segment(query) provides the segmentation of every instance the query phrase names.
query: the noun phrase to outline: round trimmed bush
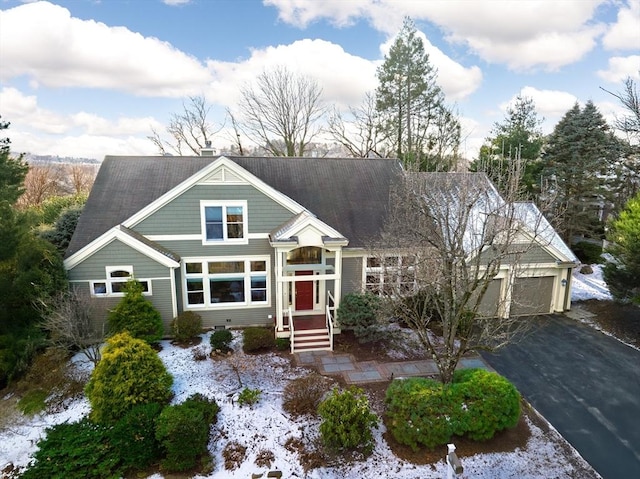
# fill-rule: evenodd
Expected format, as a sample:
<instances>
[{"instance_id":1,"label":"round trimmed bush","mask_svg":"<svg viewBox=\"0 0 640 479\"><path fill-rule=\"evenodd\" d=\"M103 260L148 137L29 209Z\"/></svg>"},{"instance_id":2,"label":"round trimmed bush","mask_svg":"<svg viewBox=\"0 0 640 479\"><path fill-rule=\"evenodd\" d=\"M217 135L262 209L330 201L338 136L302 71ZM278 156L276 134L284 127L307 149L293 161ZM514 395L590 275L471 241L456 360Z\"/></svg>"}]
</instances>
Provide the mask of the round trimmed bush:
<instances>
[{"instance_id":1,"label":"round trimmed bush","mask_svg":"<svg viewBox=\"0 0 640 479\"><path fill-rule=\"evenodd\" d=\"M171 333L175 340L182 342L186 342L202 333L202 320L200 315L192 311L185 311L172 320L170 327Z\"/></svg>"},{"instance_id":2,"label":"round trimmed bush","mask_svg":"<svg viewBox=\"0 0 640 479\"><path fill-rule=\"evenodd\" d=\"M109 314L107 319L110 333L115 334L123 332L128 332L132 337L143 340L151 344L158 342L163 336L164 328L161 316L159 312L148 299L143 296L143 286L138 280L129 280L123 287L125 295L122 299Z\"/></svg>"},{"instance_id":3,"label":"round trimmed bush","mask_svg":"<svg viewBox=\"0 0 640 479\"><path fill-rule=\"evenodd\" d=\"M222 353L226 353L231 351L230 344L233 339L233 334L230 330L225 329L221 330L215 330L212 334L210 338L210 342L213 352L218 351Z\"/></svg>"},{"instance_id":4,"label":"round trimmed bush","mask_svg":"<svg viewBox=\"0 0 640 479\"><path fill-rule=\"evenodd\" d=\"M318 412L322 419L320 431L323 442L329 447L339 450L360 450L365 454L370 454L373 449L373 437L371 429L377 426L377 416L371 412L368 400L363 391L353 386L343 391L334 389L326 399L319 404Z\"/></svg>"},{"instance_id":5,"label":"round trimmed bush","mask_svg":"<svg viewBox=\"0 0 640 479\"><path fill-rule=\"evenodd\" d=\"M393 436L398 442L409 446L416 452L421 445L431 448L447 443L453 435L455 419L460 417L461 401L456 395L456 390L451 386L443 385L435 380L420 378L393 380L386 392L387 416L389 429Z\"/></svg>"},{"instance_id":6,"label":"round trimmed bush","mask_svg":"<svg viewBox=\"0 0 640 479\"><path fill-rule=\"evenodd\" d=\"M85 389L86 394L90 402L92 409L90 416L95 422L113 424L121 418L136 405L156 402L162 404L166 403L170 398L173 379L154 350L145 342L139 339L135 339L125 332L115 335L108 340L102 355L102 359L95 368Z\"/></svg>"},{"instance_id":7,"label":"round trimmed bush","mask_svg":"<svg viewBox=\"0 0 640 479\"><path fill-rule=\"evenodd\" d=\"M145 469L156 461L160 456L160 448L155 436L156 421L162 409L161 405L157 403L136 405L124 415L111 429L109 434L111 444L117 452L124 470L137 469Z\"/></svg>"},{"instance_id":8,"label":"round trimmed bush","mask_svg":"<svg viewBox=\"0 0 640 479\"><path fill-rule=\"evenodd\" d=\"M480 369L464 369L454 372L454 386L458 389L464 405L462 418L460 422L460 429L454 432L459 435L463 434L473 440L480 441L491 439L498 431L517 426L521 411L520 407L521 397L515 386L505 378L495 373Z\"/></svg>"}]
</instances>

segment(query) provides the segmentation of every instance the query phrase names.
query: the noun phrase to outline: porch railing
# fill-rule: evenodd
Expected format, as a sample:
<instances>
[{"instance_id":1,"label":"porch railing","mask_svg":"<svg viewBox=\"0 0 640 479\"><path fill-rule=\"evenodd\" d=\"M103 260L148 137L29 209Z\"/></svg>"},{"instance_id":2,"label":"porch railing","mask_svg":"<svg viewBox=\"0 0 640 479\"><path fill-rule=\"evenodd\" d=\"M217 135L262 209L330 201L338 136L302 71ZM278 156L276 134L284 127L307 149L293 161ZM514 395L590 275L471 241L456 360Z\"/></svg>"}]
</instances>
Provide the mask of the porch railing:
<instances>
[{"instance_id":1,"label":"porch railing","mask_svg":"<svg viewBox=\"0 0 640 479\"><path fill-rule=\"evenodd\" d=\"M295 349L294 342L295 341L294 328L293 316L291 307L289 307L288 310L288 320L290 335L290 341L291 353L293 354Z\"/></svg>"},{"instance_id":2,"label":"porch railing","mask_svg":"<svg viewBox=\"0 0 640 479\"><path fill-rule=\"evenodd\" d=\"M333 345L334 337L333 339L334 333L334 329L333 318L331 309L327 303L326 310L326 323L328 331L329 337L330 346L330 350L333 351Z\"/></svg>"}]
</instances>

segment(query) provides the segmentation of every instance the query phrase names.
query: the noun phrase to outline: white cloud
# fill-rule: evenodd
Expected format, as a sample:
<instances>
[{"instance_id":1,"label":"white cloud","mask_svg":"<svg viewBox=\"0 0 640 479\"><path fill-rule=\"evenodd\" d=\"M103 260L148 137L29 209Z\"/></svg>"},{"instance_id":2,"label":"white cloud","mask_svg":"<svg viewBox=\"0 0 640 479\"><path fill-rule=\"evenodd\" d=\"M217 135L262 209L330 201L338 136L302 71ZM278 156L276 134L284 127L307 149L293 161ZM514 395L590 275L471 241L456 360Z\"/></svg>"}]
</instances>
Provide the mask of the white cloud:
<instances>
[{"instance_id":1,"label":"white cloud","mask_svg":"<svg viewBox=\"0 0 640 479\"><path fill-rule=\"evenodd\" d=\"M578 99L575 95L567 92L555 90L542 90L529 86L525 86L507 102L500 104L501 111L506 111L507 107L515 102L516 97L519 95L533 100L539 117L546 120L545 122L547 125L549 120L556 119L564 115L567 111L571 109Z\"/></svg>"},{"instance_id":2,"label":"white cloud","mask_svg":"<svg viewBox=\"0 0 640 479\"><path fill-rule=\"evenodd\" d=\"M152 144L146 137L153 127L160 131L165 127L153 117L120 117L113 121L91 113L81 112L70 115L61 115L38 106L38 98L33 95L25 95L16 89L4 87L0 92L3 119L9 120L11 124L8 134L16 151L38 154L56 154L62 156L75 156L101 159L106 154L152 154L156 153Z\"/></svg>"},{"instance_id":3,"label":"white cloud","mask_svg":"<svg viewBox=\"0 0 640 479\"><path fill-rule=\"evenodd\" d=\"M164 4L171 6L179 6L188 4L192 1L190 0L162 0Z\"/></svg>"},{"instance_id":4,"label":"white cloud","mask_svg":"<svg viewBox=\"0 0 640 479\"><path fill-rule=\"evenodd\" d=\"M23 5L0 12L0 54L3 66L0 72L0 78L4 80L24 75L45 86L103 88L126 91L142 96L174 96L179 97L198 93L210 79L209 71L198 60L181 52L168 43L133 32L123 27L110 27L102 23L72 17L67 9L47 2L39 2Z\"/></svg>"},{"instance_id":5,"label":"white cloud","mask_svg":"<svg viewBox=\"0 0 640 479\"><path fill-rule=\"evenodd\" d=\"M633 55L625 57L611 57L608 62L609 68L606 70L599 70L597 73L599 77L611 83L616 83L624 81L628 76L640 81L640 55Z\"/></svg>"},{"instance_id":6,"label":"white cloud","mask_svg":"<svg viewBox=\"0 0 640 479\"><path fill-rule=\"evenodd\" d=\"M617 20L603 37L603 44L607 49L616 50L636 49L640 48L640 0L628 0L628 8L622 8L618 11Z\"/></svg>"},{"instance_id":7,"label":"white cloud","mask_svg":"<svg viewBox=\"0 0 640 479\"><path fill-rule=\"evenodd\" d=\"M298 40L290 45L281 45L252 50L250 58L239 63L234 63L209 60L208 65L215 78L206 94L210 101L229 107L237 106L240 88L255 79L257 75L276 66L285 66L292 72L314 78L323 90L323 96L326 102L340 107L359 104L365 92L375 89L377 82L375 74L377 63L347 53L341 46L322 40Z\"/></svg>"},{"instance_id":8,"label":"white cloud","mask_svg":"<svg viewBox=\"0 0 640 479\"><path fill-rule=\"evenodd\" d=\"M527 70L533 68L555 69L576 62L595 46L597 38L604 30L604 26L591 23L598 6L607 0L557 1L553 0L487 1L449 0L433 0L422 2L411 0L373 0L314 2L303 0L266 0L267 4L277 8L282 21L301 27L324 18L338 25L347 25L359 18L367 18L375 28L390 35L398 31L405 16L410 16L415 22L428 21L440 27L445 33L449 41L465 45L486 61L506 64L514 70ZM562 42L563 48L557 48L557 42Z\"/></svg>"}]
</instances>

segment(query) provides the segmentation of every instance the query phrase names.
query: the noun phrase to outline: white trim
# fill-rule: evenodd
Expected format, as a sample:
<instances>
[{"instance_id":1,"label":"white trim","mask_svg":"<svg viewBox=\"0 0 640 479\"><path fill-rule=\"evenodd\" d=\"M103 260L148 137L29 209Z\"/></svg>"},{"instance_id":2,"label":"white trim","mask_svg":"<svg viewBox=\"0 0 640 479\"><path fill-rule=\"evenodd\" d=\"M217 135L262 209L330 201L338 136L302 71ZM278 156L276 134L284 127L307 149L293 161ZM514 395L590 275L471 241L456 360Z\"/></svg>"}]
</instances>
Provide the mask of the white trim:
<instances>
[{"instance_id":1,"label":"white trim","mask_svg":"<svg viewBox=\"0 0 640 479\"><path fill-rule=\"evenodd\" d=\"M118 265L114 266L105 266L105 277L98 279L88 280L89 284L90 295L93 297L124 297L126 292L113 292L113 283L122 284L126 284L129 280L134 279L142 283L146 283L147 287L147 291L143 291L143 296L152 296L152 280L149 278L135 278L134 273L134 269L132 265ZM123 271L129 274L126 276L112 277L111 273L115 271ZM104 293L96 293L95 290L96 284L104 284Z\"/></svg>"},{"instance_id":2,"label":"white trim","mask_svg":"<svg viewBox=\"0 0 640 479\"><path fill-rule=\"evenodd\" d=\"M175 235L167 234L165 235L145 235L145 237L151 241L159 242L162 241L202 241L202 234L191 234ZM269 239L269 233L248 233L247 236L249 240Z\"/></svg>"},{"instance_id":3,"label":"white trim","mask_svg":"<svg viewBox=\"0 0 640 479\"><path fill-rule=\"evenodd\" d=\"M159 263L169 268L174 267L178 267L179 263L164 255L156 250L132 237L132 236L122 231L118 225L114 227L72 255L68 258L64 260L64 265L67 270L70 270L91 256L95 253L115 240L117 240Z\"/></svg>"},{"instance_id":4,"label":"white trim","mask_svg":"<svg viewBox=\"0 0 640 479\"><path fill-rule=\"evenodd\" d=\"M171 267L170 270L170 276L169 281L170 279L171 298L172 306L172 317L175 318L178 316L177 299L177 291L175 278L176 274L175 273L177 268Z\"/></svg>"},{"instance_id":5,"label":"white trim","mask_svg":"<svg viewBox=\"0 0 640 479\"><path fill-rule=\"evenodd\" d=\"M183 305L183 309L195 311L202 310L219 310L249 308L262 308L271 306L271 257L268 255L237 255L233 256L207 256L187 257L183 258L181 268L181 280ZM245 301L241 302L230 302L211 304L206 296L210 295L208 281L209 273L205 270L207 262L244 262L245 266L252 261L265 261L265 271L246 271L236 274L246 279L255 276L266 276L266 301L262 302L252 302L250 298L251 292L251 284L245 282L245 289L244 293ZM205 304L200 305L192 305L188 303L187 279L196 277L203 278L203 292ZM186 268L186 263L203 263L203 269L202 273L193 273L188 275ZM233 276L233 272L228 275Z\"/></svg>"},{"instance_id":6,"label":"white trim","mask_svg":"<svg viewBox=\"0 0 640 479\"><path fill-rule=\"evenodd\" d=\"M248 204L246 200L200 200L201 240L203 245L210 246L215 245L248 244ZM222 228L223 238L219 239L208 239L206 233L206 216L205 212L206 208L222 208ZM230 207L233 208L242 207L242 238L227 238L228 228L226 209Z\"/></svg>"},{"instance_id":7,"label":"white trim","mask_svg":"<svg viewBox=\"0 0 640 479\"><path fill-rule=\"evenodd\" d=\"M221 156L198 172L155 200L123 222L124 226L131 228L145 219L192 187L203 181L219 168L224 167L243 180L248 182L258 190L287 209L296 214L304 210L304 207L290 198L276 190L228 158Z\"/></svg>"}]
</instances>

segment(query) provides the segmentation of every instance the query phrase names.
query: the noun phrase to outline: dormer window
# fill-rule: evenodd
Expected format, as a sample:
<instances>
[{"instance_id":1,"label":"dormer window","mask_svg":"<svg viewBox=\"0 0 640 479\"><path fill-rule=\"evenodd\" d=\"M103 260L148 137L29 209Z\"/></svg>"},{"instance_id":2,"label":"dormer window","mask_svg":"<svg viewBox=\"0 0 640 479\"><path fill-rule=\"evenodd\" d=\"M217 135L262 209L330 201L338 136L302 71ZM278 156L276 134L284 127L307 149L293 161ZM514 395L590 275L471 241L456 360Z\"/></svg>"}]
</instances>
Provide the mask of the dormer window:
<instances>
[{"instance_id":1,"label":"dormer window","mask_svg":"<svg viewBox=\"0 0 640 479\"><path fill-rule=\"evenodd\" d=\"M203 239L203 244L230 243L230 242L243 243L247 243L247 235L246 202L217 202L201 201L201 208L202 227Z\"/></svg>"}]
</instances>

